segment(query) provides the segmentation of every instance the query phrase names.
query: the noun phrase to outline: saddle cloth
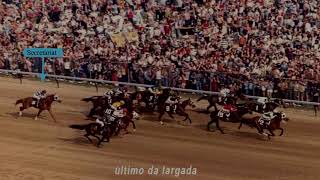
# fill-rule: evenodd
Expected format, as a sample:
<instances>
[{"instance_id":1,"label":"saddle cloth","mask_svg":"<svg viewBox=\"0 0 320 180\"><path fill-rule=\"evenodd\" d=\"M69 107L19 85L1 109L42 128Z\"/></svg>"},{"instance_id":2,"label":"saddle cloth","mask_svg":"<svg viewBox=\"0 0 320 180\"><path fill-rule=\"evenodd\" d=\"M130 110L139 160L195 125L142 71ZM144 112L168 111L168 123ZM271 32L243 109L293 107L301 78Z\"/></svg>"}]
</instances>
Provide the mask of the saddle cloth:
<instances>
[{"instance_id":1,"label":"saddle cloth","mask_svg":"<svg viewBox=\"0 0 320 180\"><path fill-rule=\"evenodd\" d=\"M260 125L270 125L271 121L275 116L272 112L268 112L270 113L266 113L262 114L262 115L259 120L260 121L258 121Z\"/></svg>"},{"instance_id":2,"label":"saddle cloth","mask_svg":"<svg viewBox=\"0 0 320 180\"><path fill-rule=\"evenodd\" d=\"M226 118L230 117L230 110L226 109L222 108L224 109L221 109L218 113L218 117L224 118L222 117L228 117Z\"/></svg>"}]
</instances>

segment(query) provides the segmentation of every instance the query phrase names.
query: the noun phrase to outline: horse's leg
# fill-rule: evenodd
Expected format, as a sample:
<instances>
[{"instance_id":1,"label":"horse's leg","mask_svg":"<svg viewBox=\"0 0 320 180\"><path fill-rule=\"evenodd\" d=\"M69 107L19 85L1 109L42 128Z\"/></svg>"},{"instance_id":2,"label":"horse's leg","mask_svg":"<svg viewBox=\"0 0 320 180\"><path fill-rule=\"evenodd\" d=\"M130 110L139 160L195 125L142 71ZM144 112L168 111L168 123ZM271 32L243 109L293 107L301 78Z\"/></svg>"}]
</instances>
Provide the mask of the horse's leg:
<instances>
[{"instance_id":1,"label":"horse's leg","mask_svg":"<svg viewBox=\"0 0 320 180\"><path fill-rule=\"evenodd\" d=\"M84 135L92 144L93 142L89 137L89 135L91 134L87 133Z\"/></svg>"},{"instance_id":2,"label":"horse's leg","mask_svg":"<svg viewBox=\"0 0 320 180\"><path fill-rule=\"evenodd\" d=\"M174 117L172 113L171 112L167 112L167 113L169 116L170 117L173 119L174 119Z\"/></svg>"},{"instance_id":3,"label":"horse's leg","mask_svg":"<svg viewBox=\"0 0 320 180\"><path fill-rule=\"evenodd\" d=\"M192 123L191 119L188 114L187 115L188 119L190 123L191 125Z\"/></svg>"},{"instance_id":4,"label":"horse's leg","mask_svg":"<svg viewBox=\"0 0 320 180\"><path fill-rule=\"evenodd\" d=\"M243 123L241 119L238 129L241 129L242 125L242 124Z\"/></svg>"},{"instance_id":5,"label":"horse's leg","mask_svg":"<svg viewBox=\"0 0 320 180\"><path fill-rule=\"evenodd\" d=\"M278 136L282 136L284 132L284 129L280 127L278 129L282 130L281 131L280 135Z\"/></svg>"},{"instance_id":6,"label":"horse's leg","mask_svg":"<svg viewBox=\"0 0 320 180\"><path fill-rule=\"evenodd\" d=\"M98 149L99 148L101 144L104 140L104 136L102 136L101 140L100 138L97 144Z\"/></svg>"},{"instance_id":7,"label":"horse's leg","mask_svg":"<svg viewBox=\"0 0 320 180\"><path fill-rule=\"evenodd\" d=\"M163 125L163 123L161 119L164 114L164 112L159 112L158 120L159 120L161 125Z\"/></svg>"},{"instance_id":8,"label":"horse's leg","mask_svg":"<svg viewBox=\"0 0 320 180\"><path fill-rule=\"evenodd\" d=\"M218 109L215 102L214 104L213 104L213 105L215 109L215 110L217 113Z\"/></svg>"},{"instance_id":9,"label":"horse's leg","mask_svg":"<svg viewBox=\"0 0 320 180\"><path fill-rule=\"evenodd\" d=\"M43 110L39 109L39 110L35 118L34 119L34 120L38 120L38 118L40 114Z\"/></svg>"},{"instance_id":10,"label":"horse's leg","mask_svg":"<svg viewBox=\"0 0 320 180\"><path fill-rule=\"evenodd\" d=\"M315 116L317 116L317 107L318 109L317 105L314 105L314 108Z\"/></svg>"},{"instance_id":11,"label":"horse's leg","mask_svg":"<svg viewBox=\"0 0 320 180\"><path fill-rule=\"evenodd\" d=\"M211 120L207 125L207 130L210 131L210 128L211 124L215 122L215 119L211 118Z\"/></svg>"},{"instance_id":12,"label":"horse's leg","mask_svg":"<svg viewBox=\"0 0 320 180\"><path fill-rule=\"evenodd\" d=\"M270 127L268 127L268 131L269 131L271 136L275 136L274 132L273 131Z\"/></svg>"},{"instance_id":13,"label":"horse's leg","mask_svg":"<svg viewBox=\"0 0 320 180\"><path fill-rule=\"evenodd\" d=\"M94 137L97 139L98 139L98 141L102 140L97 136L95 135L91 135Z\"/></svg>"},{"instance_id":14,"label":"horse's leg","mask_svg":"<svg viewBox=\"0 0 320 180\"><path fill-rule=\"evenodd\" d=\"M184 114L181 116L185 116L185 119L183 121L189 120L189 123L192 124L192 122L189 116L185 111Z\"/></svg>"},{"instance_id":15,"label":"horse's leg","mask_svg":"<svg viewBox=\"0 0 320 180\"><path fill-rule=\"evenodd\" d=\"M225 134L223 130L221 129L219 119L218 117L216 121L216 126L219 131L223 134Z\"/></svg>"},{"instance_id":16,"label":"horse's leg","mask_svg":"<svg viewBox=\"0 0 320 180\"><path fill-rule=\"evenodd\" d=\"M131 124L132 122L133 128L134 133L136 130L136 128L135 124L133 120L130 120Z\"/></svg>"},{"instance_id":17,"label":"horse's leg","mask_svg":"<svg viewBox=\"0 0 320 180\"><path fill-rule=\"evenodd\" d=\"M20 118L23 114L23 112L21 112L25 109L22 105L19 109L20 109L19 114Z\"/></svg>"},{"instance_id":18,"label":"horse's leg","mask_svg":"<svg viewBox=\"0 0 320 180\"><path fill-rule=\"evenodd\" d=\"M210 108L214 105L211 103L207 106L206 110L209 112Z\"/></svg>"},{"instance_id":19,"label":"horse's leg","mask_svg":"<svg viewBox=\"0 0 320 180\"><path fill-rule=\"evenodd\" d=\"M93 117L93 116L95 112L95 108L94 107L92 108L91 109L88 116L86 117Z\"/></svg>"},{"instance_id":20,"label":"horse's leg","mask_svg":"<svg viewBox=\"0 0 320 180\"><path fill-rule=\"evenodd\" d=\"M53 119L54 121L55 123L56 121L56 119L53 114L51 110L52 109L47 110L49 111L49 113Z\"/></svg>"}]
</instances>

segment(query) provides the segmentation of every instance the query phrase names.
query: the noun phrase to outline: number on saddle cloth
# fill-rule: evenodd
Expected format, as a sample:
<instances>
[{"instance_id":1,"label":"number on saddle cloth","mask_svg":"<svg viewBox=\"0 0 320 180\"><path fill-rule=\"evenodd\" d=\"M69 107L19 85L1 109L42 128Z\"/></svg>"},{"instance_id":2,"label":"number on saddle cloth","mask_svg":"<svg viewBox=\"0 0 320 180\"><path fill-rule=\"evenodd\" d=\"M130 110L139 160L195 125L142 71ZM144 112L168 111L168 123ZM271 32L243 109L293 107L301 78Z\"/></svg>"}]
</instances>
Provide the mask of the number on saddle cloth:
<instances>
[{"instance_id":1,"label":"number on saddle cloth","mask_svg":"<svg viewBox=\"0 0 320 180\"><path fill-rule=\"evenodd\" d=\"M267 115L266 113L262 115L258 121L259 124L262 125L270 125L272 118L272 116L268 114Z\"/></svg>"},{"instance_id":2,"label":"number on saddle cloth","mask_svg":"<svg viewBox=\"0 0 320 180\"><path fill-rule=\"evenodd\" d=\"M166 111L169 112L171 110L170 105L166 105Z\"/></svg>"},{"instance_id":3,"label":"number on saddle cloth","mask_svg":"<svg viewBox=\"0 0 320 180\"><path fill-rule=\"evenodd\" d=\"M110 115L112 114L113 110L109 108L107 108L105 112L105 114Z\"/></svg>"},{"instance_id":4,"label":"number on saddle cloth","mask_svg":"<svg viewBox=\"0 0 320 180\"><path fill-rule=\"evenodd\" d=\"M223 109L218 112L218 117L219 117L223 118L224 116L228 118L230 117L230 112L229 112L226 110Z\"/></svg>"},{"instance_id":5,"label":"number on saddle cloth","mask_svg":"<svg viewBox=\"0 0 320 180\"><path fill-rule=\"evenodd\" d=\"M112 97L110 96L107 97L108 104L112 104Z\"/></svg>"}]
</instances>

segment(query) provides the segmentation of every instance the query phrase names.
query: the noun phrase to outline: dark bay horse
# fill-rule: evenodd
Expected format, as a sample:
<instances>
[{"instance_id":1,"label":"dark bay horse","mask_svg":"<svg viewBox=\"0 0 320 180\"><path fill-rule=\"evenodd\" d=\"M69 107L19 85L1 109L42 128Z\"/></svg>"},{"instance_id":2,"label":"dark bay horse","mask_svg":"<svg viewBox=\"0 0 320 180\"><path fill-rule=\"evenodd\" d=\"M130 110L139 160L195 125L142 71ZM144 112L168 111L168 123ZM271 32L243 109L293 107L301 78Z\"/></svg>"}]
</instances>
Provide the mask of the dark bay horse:
<instances>
[{"instance_id":1,"label":"dark bay horse","mask_svg":"<svg viewBox=\"0 0 320 180\"><path fill-rule=\"evenodd\" d=\"M290 119L286 117L285 113L281 112L277 112L273 114L275 114L275 117L272 119L271 120L270 124L266 126L259 123L261 116L256 116L252 118L248 119L243 119L240 123L239 127L238 128L239 130L242 126L242 124L245 124L252 128L256 128L260 134L262 134L268 137L269 140L270 138L270 136L275 136L274 132L275 130L279 130L282 132L278 135L281 136L284 134L284 130L281 126L281 122L283 123L287 123L289 120ZM268 130L271 133L269 134L263 132L264 129Z\"/></svg>"},{"instance_id":2,"label":"dark bay horse","mask_svg":"<svg viewBox=\"0 0 320 180\"><path fill-rule=\"evenodd\" d=\"M224 98L218 95L206 95L202 96L197 100L198 102L202 100L207 100L209 103L208 107L206 109L209 113L210 108L213 107L215 108L215 111L218 111L217 104L220 105L224 105L224 100L225 102ZM226 97L228 101L235 105L237 101L238 98L233 96L229 96L227 97ZM243 97L245 96L241 96L241 98Z\"/></svg>"},{"instance_id":3,"label":"dark bay horse","mask_svg":"<svg viewBox=\"0 0 320 180\"><path fill-rule=\"evenodd\" d=\"M216 123L216 126L219 131L223 134L224 134L224 132L221 128L220 125L220 121L235 123L238 123L242 121L242 116L248 113L251 113L250 109L245 105L237 105L237 111L233 112L226 112L226 113L221 110L219 111L214 111L210 113L210 116L211 120L207 125L207 130L210 131L210 126L212 123Z\"/></svg>"},{"instance_id":4,"label":"dark bay horse","mask_svg":"<svg viewBox=\"0 0 320 180\"><path fill-rule=\"evenodd\" d=\"M108 140L105 142L110 142L111 131L109 126L107 124L102 128L101 129L101 125L97 123L88 123L90 124L78 125L70 125L69 127L73 129L84 130L86 131L86 134L83 135L93 144L93 142L91 138L88 136L92 136L98 139L97 147L99 147L102 142L104 142L104 139ZM103 136L100 139L99 135Z\"/></svg>"},{"instance_id":5,"label":"dark bay horse","mask_svg":"<svg viewBox=\"0 0 320 180\"><path fill-rule=\"evenodd\" d=\"M188 113L184 112L187 110L185 110L187 106L192 106L190 107L194 108L196 107L193 102L192 102L190 98L180 103L177 104L176 114L180 116L184 116L186 118L182 121L186 121L188 119L191 125L192 122L190 118ZM163 104L159 104L158 109L159 115L158 119L163 126L163 121L161 120L162 116L166 113L172 118L174 119L173 114L174 114L173 109L167 108L168 107L164 102Z\"/></svg>"},{"instance_id":6,"label":"dark bay horse","mask_svg":"<svg viewBox=\"0 0 320 180\"><path fill-rule=\"evenodd\" d=\"M268 102L267 101L264 105L255 101L249 101L248 100L247 105L250 109L251 110L258 113L270 112L275 110L275 109L281 105L285 108L286 108L285 103L284 104L283 100L279 99L275 99L275 100Z\"/></svg>"},{"instance_id":7,"label":"dark bay horse","mask_svg":"<svg viewBox=\"0 0 320 180\"><path fill-rule=\"evenodd\" d=\"M32 103L32 102L36 100L32 97L29 97L17 100L15 104L15 105L22 104L21 108L20 106L19 116L21 117L22 115L22 111L31 107L33 107L39 109L39 110L36 116L35 115L35 120L37 120L41 112L45 110L49 110L48 111L55 122L56 122L56 120L51 110L51 106L54 101L61 103L62 102L59 98L59 96L55 94L50 94L52 95L48 95L47 97L40 100L38 107Z\"/></svg>"},{"instance_id":8,"label":"dark bay horse","mask_svg":"<svg viewBox=\"0 0 320 180\"><path fill-rule=\"evenodd\" d=\"M106 97L102 96L93 96L91 97L83 98L82 101L87 102L92 102L93 106L90 111L88 116L86 117L93 117L95 115L100 115L96 113L100 110L106 109L105 108L109 105L108 100Z\"/></svg>"}]
</instances>

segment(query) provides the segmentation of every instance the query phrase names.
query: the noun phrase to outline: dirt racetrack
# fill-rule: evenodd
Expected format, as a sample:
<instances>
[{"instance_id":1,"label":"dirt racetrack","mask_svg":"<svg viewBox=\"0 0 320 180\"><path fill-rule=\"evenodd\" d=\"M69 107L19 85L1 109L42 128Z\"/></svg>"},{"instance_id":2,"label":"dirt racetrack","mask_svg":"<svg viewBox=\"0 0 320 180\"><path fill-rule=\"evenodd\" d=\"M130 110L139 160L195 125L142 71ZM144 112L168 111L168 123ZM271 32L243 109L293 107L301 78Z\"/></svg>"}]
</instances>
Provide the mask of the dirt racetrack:
<instances>
[{"instance_id":1,"label":"dirt racetrack","mask_svg":"<svg viewBox=\"0 0 320 180\"><path fill-rule=\"evenodd\" d=\"M284 136L274 138L270 141L266 141L252 129L245 127L240 130L233 124L221 123L227 134L223 135L218 132L208 132L203 129L208 121L208 115L190 111L191 119L195 122L191 125L181 125L165 116L166 126L161 126L155 119L155 115L143 115L142 120L137 121L137 132L112 139L110 143L105 143L102 148L97 148L91 144L82 136L84 132L68 128L68 125L86 123L84 115L89 109L90 104L79 101L81 98L97 94L94 88L62 84L58 90L55 84L24 80L22 85L15 79L0 77L0 180L98 180L119 179L123 180L130 179L178 179L225 180L259 180L263 179L274 180L317 180L320 176L320 119L313 117L310 111L287 109L285 111L290 119L289 123L282 126L286 129ZM50 92L56 92L63 100L62 104L54 104L53 110L58 122L54 123L48 113L44 112L38 121L33 120L37 111L33 109L26 110L23 117L17 118L18 107L14 107L14 102L19 98L30 96L36 89L46 89ZM196 175L181 175L176 178L175 173L169 175L161 174L163 166L174 168L187 168L191 166L197 170ZM142 168L145 170L142 175L115 175L116 168L121 166ZM160 171L158 175L148 175L148 167L158 167ZM180 116L175 119L182 119Z\"/></svg>"}]
</instances>

